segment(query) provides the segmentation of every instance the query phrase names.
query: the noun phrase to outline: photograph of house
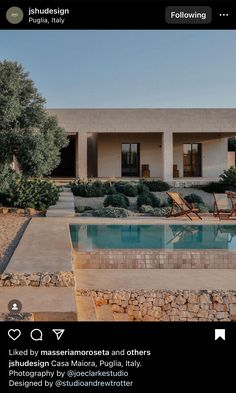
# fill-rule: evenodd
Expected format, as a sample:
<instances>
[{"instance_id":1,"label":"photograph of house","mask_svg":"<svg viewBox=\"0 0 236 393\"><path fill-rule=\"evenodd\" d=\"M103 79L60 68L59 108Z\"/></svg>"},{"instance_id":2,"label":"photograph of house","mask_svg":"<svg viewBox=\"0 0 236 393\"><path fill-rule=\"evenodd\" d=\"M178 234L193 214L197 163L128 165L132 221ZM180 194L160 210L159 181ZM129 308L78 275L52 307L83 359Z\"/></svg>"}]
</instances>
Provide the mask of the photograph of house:
<instances>
[{"instance_id":1,"label":"photograph of house","mask_svg":"<svg viewBox=\"0 0 236 393\"><path fill-rule=\"evenodd\" d=\"M0 78L0 321L16 320L9 307L13 300L19 300L23 308L17 319L35 321L153 321L158 322L209 321L213 322L236 321L236 171L235 162L236 140L236 35L235 31L191 30L112 30L36 31L1 31Z\"/></svg>"}]
</instances>

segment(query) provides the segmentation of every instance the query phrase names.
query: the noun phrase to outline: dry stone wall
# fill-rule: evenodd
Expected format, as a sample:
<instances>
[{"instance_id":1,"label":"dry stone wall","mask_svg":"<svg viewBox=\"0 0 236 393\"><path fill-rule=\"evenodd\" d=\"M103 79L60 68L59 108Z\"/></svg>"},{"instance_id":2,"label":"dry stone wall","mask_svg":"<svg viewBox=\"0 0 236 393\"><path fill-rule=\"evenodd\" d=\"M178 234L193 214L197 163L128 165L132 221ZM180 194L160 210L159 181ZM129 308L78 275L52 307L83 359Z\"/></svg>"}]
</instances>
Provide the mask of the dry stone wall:
<instances>
[{"instance_id":1,"label":"dry stone wall","mask_svg":"<svg viewBox=\"0 0 236 393\"><path fill-rule=\"evenodd\" d=\"M183 290L116 290L112 291L104 290L93 291L89 290L81 290L76 293L86 296L92 296L97 307L106 304L110 305L114 313L128 313L128 320L135 321L236 321L236 291L210 290L201 290L197 291Z\"/></svg>"},{"instance_id":2,"label":"dry stone wall","mask_svg":"<svg viewBox=\"0 0 236 393\"><path fill-rule=\"evenodd\" d=\"M25 321L34 321L34 318L33 313L22 313L16 314L4 313L0 313L0 321L18 321L16 322Z\"/></svg>"},{"instance_id":3,"label":"dry stone wall","mask_svg":"<svg viewBox=\"0 0 236 393\"><path fill-rule=\"evenodd\" d=\"M0 287L16 287L20 286L21 287L25 286L38 287L71 287L75 286L74 275L72 271L70 272L47 272L25 273L4 273L0 275Z\"/></svg>"}]
</instances>

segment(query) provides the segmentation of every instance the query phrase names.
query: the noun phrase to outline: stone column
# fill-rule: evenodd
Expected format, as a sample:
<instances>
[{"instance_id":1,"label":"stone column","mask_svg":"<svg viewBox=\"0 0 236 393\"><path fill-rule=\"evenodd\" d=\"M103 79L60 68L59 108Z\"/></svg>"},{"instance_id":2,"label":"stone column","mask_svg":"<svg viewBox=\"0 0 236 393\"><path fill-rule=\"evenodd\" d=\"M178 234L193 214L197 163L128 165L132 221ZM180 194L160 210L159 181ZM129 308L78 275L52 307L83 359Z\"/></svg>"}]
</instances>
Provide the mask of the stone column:
<instances>
[{"instance_id":1,"label":"stone column","mask_svg":"<svg viewBox=\"0 0 236 393\"><path fill-rule=\"evenodd\" d=\"M173 133L168 131L162 133L162 176L164 181L168 182L173 181Z\"/></svg>"},{"instance_id":2,"label":"stone column","mask_svg":"<svg viewBox=\"0 0 236 393\"><path fill-rule=\"evenodd\" d=\"M77 142L77 148L76 167L76 176L82 179L87 179L87 133L78 133Z\"/></svg>"}]
</instances>

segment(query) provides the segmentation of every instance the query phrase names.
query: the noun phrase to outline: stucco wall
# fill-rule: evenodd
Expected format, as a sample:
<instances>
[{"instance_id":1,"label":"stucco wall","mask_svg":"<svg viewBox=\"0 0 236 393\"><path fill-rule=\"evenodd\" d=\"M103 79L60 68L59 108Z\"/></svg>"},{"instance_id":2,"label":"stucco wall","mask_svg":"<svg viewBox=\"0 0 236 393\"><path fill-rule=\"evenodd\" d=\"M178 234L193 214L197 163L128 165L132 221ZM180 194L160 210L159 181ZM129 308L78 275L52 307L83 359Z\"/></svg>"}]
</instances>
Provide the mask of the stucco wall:
<instances>
[{"instance_id":1,"label":"stucco wall","mask_svg":"<svg viewBox=\"0 0 236 393\"><path fill-rule=\"evenodd\" d=\"M234 151L230 151L229 153L228 151L228 168L232 167L231 166L235 167L235 153Z\"/></svg>"},{"instance_id":2,"label":"stucco wall","mask_svg":"<svg viewBox=\"0 0 236 393\"><path fill-rule=\"evenodd\" d=\"M142 164L149 164L150 172L150 177L162 177L162 150L161 146L162 142L161 134L126 134L125 136L121 134L98 134L97 139L98 161L98 177L121 177L121 143L140 143L140 176ZM190 134L186 135L180 134L174 134L173 159L173 164L177 164L179 171L179 176L183 178L183 143L202 143L202 177L218 177L227 167L228 158L227 151L227 138L220 138L215 135Z\"/></svg>"},{"instance_id":3,"label":"stucco wall","mask_svg":"<svg viewBox=\"0 0 236 393\"><path fill-rule=\"evenodd\" d=\"M143 164L148 164L149 166L151 177L162 177L161 146L161 134L128 134L124 135L120 134L98 134L98 177L121 177L121 143L140 143L140 176L141 174L141 168Z\"/></svg>"},{"instance_id":4,"label":"stucco wall","mask_svg":"<svg viewBox=\"0 0 236 393\"><path fill-rule=\"evenodd\" d=\"M216 177L220 175L223 171L223 170L227 169L227 138L223 138L221 139L217 139L214 141L205 142L202 146L202 177Z\"/></svg>"},{"instance_id":5,"label":"stucco wall","mask_svg":"<svg viewBox=\"0 0 236 393\"><path fill-rule=\"evenodd\" d=\"M179 175L181 177L183 177L183 143L202 143L202 177L218 177L227 167L227 138L218 138L217 135L209 137L208 135L196 134L182 135L184 134L178 134L174 136L173 161L173 163L178 165Z\"/></svg>"}]
</instances>

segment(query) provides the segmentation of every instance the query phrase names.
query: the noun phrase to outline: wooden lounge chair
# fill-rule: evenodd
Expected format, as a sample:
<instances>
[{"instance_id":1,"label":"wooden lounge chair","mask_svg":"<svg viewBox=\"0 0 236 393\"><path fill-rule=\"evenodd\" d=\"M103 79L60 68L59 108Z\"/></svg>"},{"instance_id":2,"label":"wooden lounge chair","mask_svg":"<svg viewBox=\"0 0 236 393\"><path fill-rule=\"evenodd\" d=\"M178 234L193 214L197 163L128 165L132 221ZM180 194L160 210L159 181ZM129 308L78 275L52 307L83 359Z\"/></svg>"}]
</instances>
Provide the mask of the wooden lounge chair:
<instances>
[{"instance_id":1,"label":"wooden lounge chair","mask_svg":"<svg viewBox=\"0 0 236 393\"><path fill-rule=\"evenodd\" d=\"M234 205L231 197L225 193L221 193L217 194L213 193L214 199L214 216L219 218L220 220L223 219L230 219L236 212L236 206Z\"/></svg>"},{"instance_id":2,"label":"wooden lounge chair","mask_svg":"<svg viewBox=\"0 0 236 393\"><path fill-rule=\"evenodd\" d=\"M202 219L200 215L198 214L200 209L192 207L178 192L167 192L167 194L172 201L172 208L170 213L167 217L175 217L185 215L191 220ZM177 211L176 213L176 209L177 207Z\"/></svg>"}]
</instances>

